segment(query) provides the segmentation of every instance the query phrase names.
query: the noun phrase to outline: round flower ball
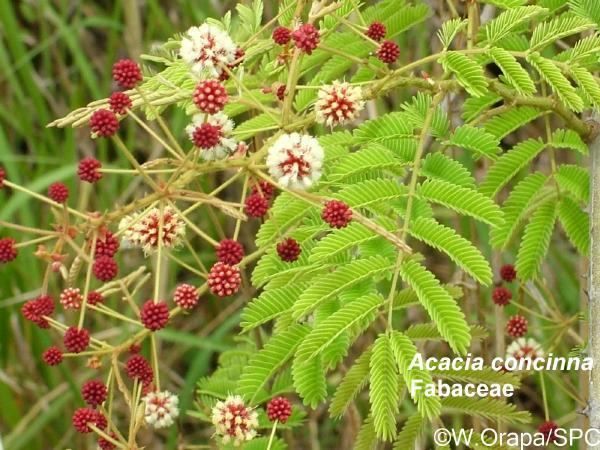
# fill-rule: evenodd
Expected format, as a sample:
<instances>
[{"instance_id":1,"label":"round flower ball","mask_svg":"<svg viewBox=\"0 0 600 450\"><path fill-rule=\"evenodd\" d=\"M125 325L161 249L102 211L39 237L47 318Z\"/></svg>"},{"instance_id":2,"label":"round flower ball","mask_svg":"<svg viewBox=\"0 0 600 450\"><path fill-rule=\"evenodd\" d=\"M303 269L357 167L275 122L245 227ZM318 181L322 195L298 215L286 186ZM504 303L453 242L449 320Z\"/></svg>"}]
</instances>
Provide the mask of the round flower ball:
<instances>
[{"instance_id":1,"label":"round flower ball","mask_svg":"<svg viewBox=\"0 0 600 450\"><path fill-rule=\"evenodd\" d=\"M281 135L269 149L266 161L270 175L282 186L298 189L304 189L308 188L321 178L324 155L323 149L315 137L305 134L300 134L294 133Z\"/></svg>"}]
</instances>

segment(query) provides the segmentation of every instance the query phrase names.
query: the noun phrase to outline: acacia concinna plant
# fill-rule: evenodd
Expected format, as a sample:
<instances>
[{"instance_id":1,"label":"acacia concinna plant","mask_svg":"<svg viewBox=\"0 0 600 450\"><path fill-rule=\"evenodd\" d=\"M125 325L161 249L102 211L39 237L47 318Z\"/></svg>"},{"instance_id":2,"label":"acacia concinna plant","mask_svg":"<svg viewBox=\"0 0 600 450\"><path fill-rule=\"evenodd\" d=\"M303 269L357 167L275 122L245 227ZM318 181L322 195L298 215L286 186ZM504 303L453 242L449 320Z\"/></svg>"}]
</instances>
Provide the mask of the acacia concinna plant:
<instances>
[{"instance_id":1,"label":"acacia concinna plant","mask_svg":"<svg viewBox=\"0 0 600 450\"><path fill-rule=\"evenodd\" d=\"M0 262L15 264L29 250L46 269L37 295L21 306L25 326L47 329L54 343L39 356L46 363L83 371L80 403L71 418L82 445L126 449L151 448L179 427L179 448L312 449L392 449L433 448L432 432L439 428L474 428L473 448L482 448L479 432L485 428L539 432L551 443L557 427L587 426L587 377L578 371L535 371L489 366L493 357L587 356L584 303L563 294L579 290L590 248L588 144L596 137L591 112L600 106L600 4L595 0L476 0L440 2L439 11L418 0L342 1L282 0L268 18L261 0L254 0L178 34L136 60L117 60L111 73L119 90L49 124L54 127L87 127L96 141L105 141L130 164L122 168L92 156L79 161L77 184L54 183L43 193L11 181L10 172L0 171L1 200L24 194L52 210L50 225L35 228L1 221ZM233 344L220 352L210 374L194 380L195 393L183 396L180 379L163 360L173 342L185 343L176 331L201 318L210 301L220 311L192 341L209 337L217 324L232 317L238 326ZM515 396L428 395L409 389L415 383L434 384L438 381L514 387ZM136 186L109 209L98 211L91 200L84 209L76 194L96 197L113 177L136 177ZM486 367L417 369L410 364L416 356L482 358ZM151 137L159 149L151 154L136 152L121 134L135 126ZM184 111L188 120L178 133L168 120L173 109ZM434 27L430 42L422 42L422 27ZM119 324L120 333L105 333L106 321Z\"/></svg>"}]
</instances>

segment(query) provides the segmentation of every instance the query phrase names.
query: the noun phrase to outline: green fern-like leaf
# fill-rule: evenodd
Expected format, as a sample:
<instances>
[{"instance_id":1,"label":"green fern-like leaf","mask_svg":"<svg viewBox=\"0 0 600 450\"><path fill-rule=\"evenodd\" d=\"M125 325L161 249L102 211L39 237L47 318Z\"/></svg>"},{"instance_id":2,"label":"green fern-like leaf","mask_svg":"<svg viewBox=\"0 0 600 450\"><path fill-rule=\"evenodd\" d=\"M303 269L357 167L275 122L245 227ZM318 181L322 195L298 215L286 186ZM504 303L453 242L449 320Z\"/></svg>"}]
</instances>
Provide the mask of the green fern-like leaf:
<instances>
[{"instance_id":1,"label":"green fern-like leaf","mask_svg":"<svg viewBox=\"0 0 600 450\"><path fill-rule=\"evenodd\" d=\"M247 120L239 125L234 132L235 136L240 140L247 139L262 131L275 129L279 126L274 116L263 113L255 117Z\"/></svg>"},{"instance_id":2,"label":"green fern-like leaf","mask_svg":"<svg viewBox=\"0 0 600 450\"><path fill-rule=\"evenodd\" d=\"M598 108L600 107L600 87L594 76L586 69L580 66L570 67L570 74L575 80L585 96L591 104Z\"/></svg>"},{"instance_id":3,"label":"green fern-like leaf","mask_svg":"<svg viewBox=\"0 0 600 450\"><path fill-rule=\"evenodd\" d=\"M600 36L596 35L592 35L577 41L573 47L557 55L555 59L562 62L566 62L570 64L574 64L585 63L587 60L592 59L600 52Z\"/></svg>"},{"instance_id":4,"label":"green fern-like leaf","mask_svg":"<svg viewBox=\"0 0 600 450\"><path fill-rule=\"evenodd\" d=\"M223 400L232 392L236 391L236 381L222 377L216 377L214 376L201 378L198 382L198 387L196 391L198 395L212 397Z\"/></svg>"},{"instance_id":5,"label":"green fern-like leaf","mask_svg":"<svg viewBox=\"0 0 600 450\"><path fill-rule=\"evenodd\" d=\"M265 346L250 359L242 374L238 383L238 392L242 395L252 404L256 397L269 380L275 373L294 353L297 347L309 331L308 327L298 324L294 324L279 334L274 335Z\"/></svg>"},{"instance_id":6,"label":"green fern-like leaf","mask_svg":"<svg viewBox=\"0 0 600 450\"><path fill-rule=\"evenodd\" d=\"M336 11L340 17L347 17L353 10L351 2L342 2L339 7ZM331 16L327 16L323 19L322 26L323 28L330 29L334 28L337 23L336 19Z\"/></svg>"},{"instance_id":7,"label":"green fern-like leaf","mask_svg":"<svg viewBox=\"0 0 600 450\"><path fill-rule=\"evenodd\" d=\"M383 146L377 144L375 145L367 146L363 149L357 152L351 153L345 157L341 158L328 175L328 181L337 182L347 180L367 172L379 171L383 169L394 170L396 171L403 166L402 162L398 160L392 152Z\"/></svg>"},{"instance_id":8,"label":"green fern-like leaf","mask_svg":"<svg viewBox=\"0 0 600 450\"><path fill-rule=\"evenodd\" d=\"M501 114L496 115L484 123L484 127L487 132L493 134L498 140L502 139L519 128L520 128L537 118L543 113L542 111L533 107L525 106L513 108Z\"/></svg>"},{"instance_id":9,"label":"green fern-like leaf","mask_svg":"<svg viewBox=\"0 0 600 450\"><path fill-rule=\"evenodd\" d=\"M338 297L339 301L343 303L348 303L353 301L359 297L375 292L375 288L376 280L365 280L360 283L355 285L349 289L341 293Z\"/></svg>"},{"instance_id":10,"label":"green fern-like leaf","mask_svg":"<svg viewBox=\"0 0 600 450\"><path fill-rule=\"evenodd\" d=\"M546 10L538 6L520 6L515 8L509 9L499 14L496 18L491 20L482 27L480 31L480 35L488 45L498 42L508 35L514 30L545 12Z\"/></svg>"},{"instance_id":11,"label":"green fern-like leaf","mask_svg":"<svg viewBox=\"0 0 600 450\"><path fill-rule=\"evenodd\" d=\"M411 220L417 217L433 217L433 210L431 206L427 200L418 196L413 198L413 203L411 213ZM407 208L408 198L403 198L395 202L391 203L393 210L401 217L406 217L407 212Z\"/></svg>"},{"instance_id":12,"label":"green fern-like leaf","mask_svg":"<svg viewBox=\"0 0 600 450\"><path fill-rule=\"evenodd\" d=\"M350 79L350 83L361 83L374 80L377 74L371 67L362 66L358 68L354 74ZM373 59L373 66L379 66L382 64L378 59L376 63Z\"/></svg>"},{"instance_id":13,"label":"green fern-like leaf","mask_svg":"<svg viewBox=\"0 0 600 450\"><path fill-rule=\"evenodd\" d=\"M376 432L374 425L374 421L372 415L369 415L365 420L362 425L355 440L353 450L376 450L378 444L378 440Z\"/></svg>"},{"instance_id":14,"label":"green fern-like leaf","mask_svg":"<svg viewBox=\"0 0 600 450\"><path fill-rule=\"evenodd\" d=\"M333 59L331 54L320 49L316 49L311 55L306 55L302 60L302 72L309 71L316 71L315 79L318 75L319 69L325 65L329 60ZM322 42L328 46L337 47L344 44L352 44L358 42L357 36L350 32L341 32L337 33L331 33ZM300 100L296 97L295 102L296 103Z\"/></svg>"},{"instance_id":15,"label":"green fern-like leaf","mask_svg":"<svg viewBox=\"0 0 600 450\"><path fill-rule=\"evenodd\" d=\"M447 290L442 287L434 275L417 262L411 259L407 259L401 264L400 273L402 278L416 293L421 303L424 307L444 338L455 352L465 353L470 343L471 338L469 328L462 312L456 302L450 295Z\"/></svg>"},{"instance_id":16,"label":"green fern-like leaf","mask_svg":"<svg viewBox=\"0 0 600 450\"><path fill-rule=\"evenodd\" d=\"M341 253L344 253L360 244L376 239L378 236L361 224L357 222L352 222L346 227L341 229L335 230L319 241L313 250L308 260L314 264L320 263L334 259ZM385 220L379 223L391 232L394 226Z\"/></svg>"},{"instance_id":17,"label":"green fern-like leaf","mask_svg":"<svg viewBox=\"0 0 600 450\"><path fill-rule=\"evenodd\" d=\"M421 174L429 178L436 178L467 188L475 188L475 181L468 169L464 167L461 163L444 155L441 153L431 153L426 156L422 163L421 170Z\"/></svg>"},{"instance_id":18,"label":"green fern-like leaf","mask_svg":"<svg viewBox=\"0 0 600 450\"><path fill-rule=\"evenodd\" d=\"M396 442L394 444L393 450L414 450L416 447L415 442L419 437L424 429L427 421L419 414L413 414L405 421L401 430L398 434Z\"/></svg>"},{"instance_id":19,"label":"green fern-like leaf","mask_svg":"<svg viewBox=\"0 0 600 450\"><path fill-rule=\"evenodd\" d=\"M259 0L254 0L252 3L252 8L248 6L241 4L236 5L236 9L240 19L240 26L245 34L249 35L256 32L260 26L262 20L263 8L263 3Z\"/></svg>"},{"instance_id":20,"label":"green fern-like leaf","mask_svg":"<svg viewBox=\"0 0 600 450\"><path fill-rule=\"evenodd\" d=\"M278 13L279 18L278 21L280 25L284 26L288 26L291 22L293 18L294 14L294 9L292 5L294 2L294 0L281 0L279 3Z\"/></svg>"},{"instance_id":21,"label":"green fern-like leaf","mask_svg":"<svg viewBox=\"0 0 600 450\"><path fill-rule=\"evenodd\" d=\"M375 142L394 138L413 137L413 128L405 112L392 112L376 119L370 120L362 123L358 128L354 130L354 143L364 143Z\"/></svg>"},{"instance_id":22,"label":"green fern-like leaf","mask_svg":"<svg viewBox=\"0 0 600 450\"><path fill-rule=\"evenodd\" d=\"M543 57L535 52L527 55L527 60L554 91L563 103L570 109L576 112L582 111L584 106L583 101L569 81L561 72L559 68L550 60Z\"/></svg>"},{"instance_id":23,"label":"green fern-like leaf","mask_svg":"<svg viewBox=\"0 0 600 450\"><path fill-rule=\"evenodd\" d=\"M335 271L321 276L315 279L313 283L304 291L293 306L293 318L297 320L308 314L323 302L333 298L345 290L364 280L375 278L384 274L388 273L393 265L390 261L382 257L373 257L364 259L358 259L340 267Z\"/></svg>"},{"instance_id":24,"label":"green fern-like leaf","mask_svg":"<svg viewBox=\"0 0 600 450\"><path fill-rule=\"evenodd\" d=\"M526 52L529 48L529 42L526 36L522 34L525 29L529 27L529 25L523 25L519 30L515 30L515 32L510 34L501 40L497 45L500 47L512 52ZM544 0L540 0L543 2Z\"/></svg>"},{"instance_id":25,"label":"green fern-like leaf","mask_svg":"<svg viewBox=\"0 0 600 450\"><path fill-rule=\"evenodd\" d=\"M247 345L235 347L220 354L218 361L220 367L225 367L236 370L244 367L247 363L250 357L252 356L255 349L255 345Z\"/></svg>"},{"instance_id":26,"label":"green fern-like leaf","mask_svg":"<svg viewBox=\"0 0 600 450\"><path fill-rule=\"evenodd\" d=\"M476 97L480 97L486 94L488 83L482 68L478 63L461 53L455 52L447 52L440 58L440 62L446 71L453 73L456 77L457 81L463 86L468 93Z\"/></svg>"},{"instance_id":27,"label":"green fern-like leaf","mask_svg":"<svg viewBox=\"0 0 600 450\"><path fill-rule=\"evenodd\" d=\"M286 234L295 239L300 243L302 250L298 259L293 262L286 262L281 260L273 248L266 252L260 259L252 273L252 282L255 287L261 287L266 284L268 289L277 287L292 279L298 280L303 275L321 271L319 267L311 266L308 260L308 257L312 248L316 242L311 237L327 229L321 226L307 226L305 227L298 227L286 233Z\"/></svg>"},{"instance_id":28,"label":"green fern-like leaf","mask_svg":"<svg viewBox=\"0 0 600 450\"><path fill-rule=\"evenodd\" d=\"M306 288L308 284L301 283L265 291L258 297L252 300L244 309L241 316L241 326L244 332L248 331L272 320L278 317L286 311L290 309L296 300Z\"/></svg>"},{"instance_id":29,"label":"green fern-like leaf","mask_svg":"<svg viewBox=\"0 0 600 450\"><path fill-rule=\"evenodd\" d=\"M172 63L156 76L151 77L144 79L141 87L149 92L154 92L164 90L172 90L174 86L182 88L192 81L190 76L189 65L183 61L179 60ZM192 83L192 90L193 88L193 81Z\"/></svg>"},{"instance_id":30,"label":"green fern-like leaf","mask_svg":"<svg viewBox=\"0 0 600 450\"><path fill-rule=\"evenodd\" d=\"M519 275L520 279L525 280L531 279L538 275L543 260L546 254L550 241L556 217L556 204L552 201L548 201L537 209L533 214L529 223L526 227L518 253L516 263L516 269Z\"/></svg>"},{"instance_id":31,"label":"green fern-like leaf","mask_svg":"<svg viewBox=\"0 0 600 450\"><path fill-rule=\"evenodd\" d=\"M448 49L455 36L465 28L468 22L469 21L465 19L456 18L447 21L443 23L441 28L438 32L438 37L443 45L444 49Z\"/></svg>"},{"instance_id":32,"label":"green fern-like leaf","mask_svg":"<svg viewBox=\"0 0 600 450\"><path fill-rule=\"evenodd\" d=\"M352 328L352 326L335 333L325 344L318 354L325 370L334 369L343 360L346 355L351 342L349 332ZM321 304L315 311L312 317L313 327L311 334L318 328L324 331L329 327L335 326L335 318L332 323L331 317L338 312L343 304L339 299L335 298ZM299 347L294 358L299 358L303 361L307 361L298 355ZM361 325L362 319L354 323L357 327ZM372 317L364 318L370 324ZM322 329L323 325L325 325L325 329ZM301 346L305 344L304 340ZM353 298L348 302L352 302Z\"/></svg>"},{"instance_id":33,"label":"green fern-like leaf","mask_svg":"<svg viewBox=\"0 0 600 450\"><path fill-rule=\"evenodd\" d=\"M330 163L337 160L342 157L346 156L349 152L348 148L352 143L352 135L347 131L340 131L338 132L334 132L322 135L318 137L319 144L323 147L325 155L325 161Z\"/></svg>"},{"instance_id":34,"label":"green fern-like leaf","mask_svg":"<svg viewBox=\"0 0 600 450\"><path fill-rule=\"evenodd\" d=\"M389 16L383 18L388 31L389 38L392 38L425 20L431 13L431 9L424 4L406 5L399 9L390 1L389 8L394 12Z\"/></svg>"},{"instance_id":35,"label":"green fern-like leaf","mask_svg":"<svg viewBox=\"0 0 600 450\"><path fill-rule=\"evenodd\" d=\"M552 133L551 139L549 143L552 147L557 148L565 148L574 150L586 156L589 152L588 147L578 134L572 130L568 129L557 129Z\"/></svg>"},{"instance_id":36,"label":"green fern-like leaf","mask_svg":"<svg viewBox=\"0 0 600 450\"><path fill-rule=\"evenodd\" d=\"M290 367L282 371L277 375L274 378L270 391L270 397L272 397L288 393L293 391L293 380Z\"/></svg>"},{"instance_id":37,"label":"green fern-like leaf","mask_svg":"<svg viewBox=\"0 0 600 450\"><path fill-rule=\"evenodd\" d=\"M394 300L394 309L402 309L417 305L419 304L419 300L414 290L410 288L405 288L398 292Z\"/></svg>"},{"instance_id":38,"label":"green fern-like leaf","mask_svg":"<svg viewBox=\"0 0 600 450\"><path fill-rule=\"evenodd\" d=\"M400 398L399 383L399 375L397 370L391 343L387 335L381 334L374 343L370 363L370 395L371 411L374 427L377 437L385 441L392 441L396 435L396 417L399 411L399 402Z\"/></svg>"},{"instance_id":39,"label":"green fern-like leaf","mask_svg":"<svg viewBox=\"0 0 600 450\"><path fill-rule=\"evenodd\" d=\"M529 25L522 25L520 28L509 34L494 45L505 49L512 52L526 52L529 47L529 41L527 37L523 33L525 29L529 28Z\"/></svg>"},{"instance_id":40,"label":"green fern-like leaf","mask_svg":"<svg viewBox=\"0 0 600 450\"><path fill-rule=\"evenodd\" d=\"M339 336L368 317L381 306L383 302L383 298L376 294L370 294L343 305L342 307L316 326L304 340L298 349L296 355L302 362L307 363L321 353Z\"/></svg>"},{"instance_id":41,"label":"green fern-like leaf","mask_svg":"<svg viewBox=\"0 0 600 450\"><path fill-rule=\"evenodd\" d=\"M307 246L304 246L299 259L295 262L289 263L283 262L276 253L272 252L263 256L253 272L252 277L252 281L255 287L262 287L266 290L274 289L288 285L292 282L298 282L309 281L315 276L329 269L330 264L324 263L319 266L310 265L308 262Z\"/></svg>"},{"instance_id":42,"label":"green fern-like leaf","mask_svg":"<svg viewBox=\"0 0 600 450\"><path fill-rule=\"evenodd\" d=\"M343 76L353 65L353 61L348 58L334 54L326 63L322 65L320 70L313 80L313 82L324 83L328 83ZM354 56L361 57L367 56L371 48L368 43L360 40L348 42L344 47L348 53ZM301 110L302 106L298 105Z\"/></svg>"},{"instance_id":43,"label":"green fern-like leaf","mask_svg":"<svg viewBox=\"0 0 600 450\"><path fill-rule=\"evenodd\" d=\"M297 392L302 399L304 404L312 408L316 408L320 403L324 401L327 395L327 383L325 377L325 369L320 356L305 364L305 363L297 358L293 360L292 373L294 382L294 386Z\"/></svg>"},{"instance_id":44,"label":"green fern-like leaf","mask_svg":"<svg viewBox=\"0 0 600 450\"><path fill-rule=\"evenodd\" d=\"M479 189L485 196L493 197L522 169L536 157L543 149L545 145L541 140L535 139L530 139L521 142L500 157L489 170L484 181L481 184Z\"/></svg>"},{"instance_id":45,"label":"green fern-like leaf","mask_svg":"<svg viewBox=\"0 0 600 450\"><path fill-rule=\"evenodd\" d=\"M481 253L472 243L456 233L453 229L440 224L433 219L425 218L419 218L411 222L409 231L412 236L445 253L458 265L475 279L485 285L489 285L492 280L492 272L488 263Z\"/></svg>"},{"instance_id":46,"label":"green fern-like leaf","mask_svg":"<svg viewBox=\"0 0 600 450\"><path fill-rule=\"evenodd\" d=\"M431 323L424 323L420 324L414 324L406 329L405 333L411 340L416 341L422 340L429 341L442 341L443 338L435 324ZM486 339L489 335L488 331L483 327L478 325L472 325L470 329L471 338L481 340ZM458 298L450 292L448 292L455 298ZM446 286L447 290L448 286Z\"/></svg>"},{"instance_id":47,"label":"green fern-like leaf","mask_svg":"<svg viewBox=\"0 0 600 450\"><path fill-rule=\"evenodd\" d=\"M505 9L509 9L521 6L528 1L526 0L483 0L483 3L488 3Z\"/></svg>"},{"instance_id":48,"label":"green fern-like leaf","mask_svg":"<svg viewBox=\"0 0 600 450\"><path fill-rule=\"evenodd\" d=\"M569 5L571 10L576 14L582 17L587 18L593 21L600 27L600 4L593 0L569 0Z\"/></svg>"},{"instance_id":49,"label":"green fern-like leaf","mask_svg":"<svg viewBox=\"0 0 600 450\"><path fill-rule=\"evenodd\" d=\"M396 181L389 179L374 179L348 185L335 195L336 198L343 201L351 207L356 208L368 207L382 203L386 203L393 200L406 196L407 191L405 186L400 184Z\"/></svg>"},{"instance_id":50,"label":"green fern-like leaf","mask_svg":"<svg viewBox=\"0 0 600 450\"><path fill-rule=\"evenodd\" d=\"M577 34L587 30L594 26L592 22L585 18L566 13L555 17L548 21L540 23L534 30L530 42L532 51L538 51L555 42L567 36Z\"/></svg>"},{"instance_id":51,"label":"green fern-like leaf","mask_svg":"<svg viewBox=\"0 0 600 450\"><path fill-rule=\"evenodd\" d=\"M465 100L463 104L463 109L461 117L467 122L471 122L481 115L485 111L492 107L495 104L503 100L498 94L491 91L488 91L484 96L478 97L470 97Z\"/></svg>"},{"instance_id":52,"label":"green fern-like leaf","mask_svg":"<svg viewBox=\"0 0 600 450\"><path fill-rule=\"evenodd\" d=\"M246 53L244 60L251 64L252 62L262 58L266 52L270 51L273 47L273 43L271 39L261 38L263 39L256 39L255 42L248 47Z\"/></svg>"},{"instance_id":53,"label":"green fern-like leaf","mask_svg":"<svg viewBox=\"0 0 600 450\"><path fill-rule=\"evenodd\" d=\"M416 96L412 97L410 101L403 104L402 109L406 112L407 118L415 129L422 129L424 125L426 117L431 107L433 99L431 95L418 92ZM449 120L443 108L437 106L434 111L430 127L431 133L434 136L440 138L447 136L449 132L450 126Z\"/></svg>"},{"instance_id":54,"label":"green fern-like leaf","mask_svg":"<svg viewBox=\"0 0 600 450\"><path fill-rule=\"evenodd\" d=\"M400 332L394 331L390 337L391 344L394 356L400 372L410 392L410 388L416 380L421 380L423 386L433 383L433 381L429 372L425 370L415 369L409 369L412 361L418 351L413 343L407 336ZM424 390L419 390L414 394L413 398L421 415L430 419L438 416L440 412L441 406L439 398L425 395Z\"/></svg>"},{"instance_id":55,"label":"green fern-like leaf","mask_svg":"<svg viewBox=\"0 0 600 450\"><path fill-rule=\"evenodd\" d=\"M504 49L499 47L493 47L487 53L488 55L502 71L507 82L520 94L526 96L531 96L537 91L534 83L527 72L519 63L513 55Z\"/></svg>"},{"instance_id":56,"label":"green fern-like leaf","mask_svg":"<svg viewBox=\"0 0 600 450\"><path fill-rule=\"evenodd\" d=\"M316 208L305 201L297 198L285 192L277 197L271 209L271 216L260 228L256 236L256 244L261 247L273 242L279 236L306 216L309 211Z\"/></svg>"},{"instance_id":57,"label":"green fern-like leaf","mask_svg":"<svg viewBox=\"0 0 600 450\"><path fill-rule=\"evenodd\" d=\"M589 215L578 206L574 201L567 197L563 197L558 206L558 217L569 239L581 254L587 256L589 253Z\"/></svg>"},{"instance_id":58,"label":"green fern-like leaf","mask_svg":"<svg viewBox=\"0 0 600 450\"><path fill-rule=\"evenodd\" d=\"M343 415L348 407L357 396L366 386L369 378L370 360L372 353L370 349L363 352L359 358L352 365L337 388L334 395L329 408L330 415L335 418Z\"/></svg>"},{"instance_id":59,"label":"green fern-like leaf","mask_svg":"<svg viewBox=\"0 0 600 450\"><path fill-rule=\"evenodd\" d=\"M442 409L446 412L457 412L466 414L484 419L493 420L497 420L501 422L522 424L530 422L530 413L526 411L518 411L516 405L503 402L505 401L489 398L450 397L442 399Z\"/></svg>"},{"instance_id":60,"label":"green fern-like leaf","mask_svg":"<svg viewBox=\"0 0 600 450\"><path fill-rule=\"evenodd\" d=\"M548 9L550 13L554 13L563 7L565 7L568 0L539 0L539 4L543 7Z\"/></svg>"},{"instance_id":61,"label":"green fern-like leaf","mask_svg":"<svg viewBox=\"0 0 600 450\"><path fill-rule=\"evenodd\" d=\"M445 206L461 214L470 216L476 219L494 226L499 226L503 220L503 215L499 208L492 200L480 193L471 189L465 188L451 184L441 180L428 180L419 186L418 191L419 195L428 200Z\"/></svg>"},{"instance_id":62,"label":"green fern-like leaf","mask_svg":"<svg viewBox=\"0 0 600 450\"><path fill-rule=\"evenodd\" d=\"M402 162L412 164L415 158L416 152L418 145L418 138L414 137L408 137L392 139L387 139L381 144L370 144L373 145L381 145L393 152L397 158L401 160Z\"/></svg>"},{"instance_id":63,"label":"green fern-like leaf","mask_svg":"<svg viewBox=\"0 0 600 450\"><path fill-rule=\"evenodd\" d=\"M493 159L495 159L500 151L499 140L493 135L480 128L474 127L470 125L463 125L456 128L452 136L443 144L447 145L451 145L466 149L480 155Z\"/></svg>"},{"instance_id":64,"label":"green fern-like leaf","mask_svg":"<svg viewBox=\"0 0 600 450\"><path fill-rule=\"evenodd\" d=\"M505 202L502 209L504 213L504 222L501 226L491 230L491 241L493 246L502 249L506 247L524 218L528 208L547 180L546 176L538 172L530 174L516 185Z\"/></svg>"},{"instance_id":65,"label":"green fern-like leaf","mask_svg":"<svg viewBox=\"0 0 600 450\"><path fill-rule=\"evenodd\" d=\"M377 239L366 241L360 245L358 251L362 258L366 258L378 256L386 258L390 261L394 261L398 254L398 247L387 239L378 235Z\"/></svg>"},{"instance_id":66,"label":"green fern-like leaf","mask_svg":"<svg viewBox=\"0 0 600 450\"><path fill-rule=\"evenodd\" d=\"M581 167L573 165L561 165L554 175L554 177L560 189L568 192L581 203L586 204L589 202L589 191L590 183L588 171Z\"/></svg>"}]
</instances>

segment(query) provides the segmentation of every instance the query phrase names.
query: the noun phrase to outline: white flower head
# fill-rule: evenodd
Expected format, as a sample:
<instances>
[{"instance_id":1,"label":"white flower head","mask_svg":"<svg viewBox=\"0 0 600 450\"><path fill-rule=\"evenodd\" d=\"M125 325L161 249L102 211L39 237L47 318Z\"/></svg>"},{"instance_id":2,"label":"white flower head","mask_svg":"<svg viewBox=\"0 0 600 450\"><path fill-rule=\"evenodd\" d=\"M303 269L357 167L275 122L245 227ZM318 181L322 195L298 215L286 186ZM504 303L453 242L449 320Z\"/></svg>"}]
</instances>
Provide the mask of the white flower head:
<instances>
[{"instance_id":1,"label":"white flower head","mask_svg":"<svg viewBox=\"0 0 600 450\"><path fill-rule=\"evenodd\" d=\"M321 177L321 172L324 156L324 152L321 146L314 137L297 133L281 135L274 144L269 148L266 162L268 166L270 175L276 179L280 185L294 188L303 189L308 188Z\"/></svg>"},{"instance_id":2,"label":"white flower head","mask_svg":"<svg viewBox=\"0 0 600 450\"><path fill-rule=\"evenodd\" d=\"M144 414L146 423L155 428L164 428L172 425L179 414L178 403L179 405L179 400L177 396L168 391L163 391L159 392L150 392L141 399L145 404Z\"/></svg>"},{"instance_id":3,"label":"white flower head","mask_svg":"<svg viewBox=\"0 0 600 450\"><path fill-rule=\"evenodd\" d=\"M364 102L362 99L362 92L361 88L357 86L353 86L346 82L341 82L336 80L332 84L321 87L318 93L318 98L315 104L316 121L331 127L348 122L356 118L364 106Z\"/></svg>"},{"instance_id":4,"label":"white flower head","mask_svg":"<svg viewBox=\"0 0 600 450\"><path fill-rule=\"evenodd\" d=\"M234 128L234 124L225 113L220 112L216 114L208 116L206 123L207 123L217 128L219 135L217 144L209 148L201 148L200 151L202 158L208 161L217 160L221 160L233 154L238 148L238 142L234 137L230 136ZM192 142L196 145L195 133L198 128L205 123L205 113L194 114L191 123L187 126L185 130Z\"/></svg>"},{"instance_id":5,"label":"white flower head","mask_svg":"<svg viewBox=\"0 0 600 450\"><path fill-rule=\"evenodd\" d=\"M193 74L199 77L205 74L211 77L216 77L220 75L222 71L222 66L226 66L232 64L236 58L236 46L228 33L212 24L205 23L200 26L195 26L188 29L186 36L182 39L179 53L182 59L189 64Z\"/></svg>"},{"instance_id":6,"label":"white flower head","mask_svg":"<svg viewBox=\"0 0 600 450\"><path fill-rule=\"evenodd\" d=\"M122 232L123 240L129 247L133 247L142 248L147 256L158 248L159 234L162 238L162 246L166 248L173 248L179 246L185 233L185 222L173 208L167 206L162 209L162 230L160 230L161 216L161 209L155 208L139 213L135 213L124 217L119 224L119 231Z\"/></svg>"},{"instance_id":7,"label":"white flower head","mask_svg":"<svg viewBox=\"0 0 600 450\"><path fill-rule=\"evenodd\" d=\"M238 446L243 442L252 440L257 434L256 429L258 426L258 415L256 411L245 406L244 402L241 396L237 395L229 395L225 401L218 401L212 410L212 422L216 429L216 433L221 436L224 444L232 441L234 446Z\"/></svg>"},{"instance_id":8,"label":"white flower head","mask_svg":"<svg viewBox=\"0 0 600 450\"><path fill-rule=\"evenodd\" d=\"M544 352L540 344L535 340L531 338L519 338L511 343L507 348L506 354L506 358L525 359L530 359L541 358L544 356Z\"/></svg>"}]
</instances>

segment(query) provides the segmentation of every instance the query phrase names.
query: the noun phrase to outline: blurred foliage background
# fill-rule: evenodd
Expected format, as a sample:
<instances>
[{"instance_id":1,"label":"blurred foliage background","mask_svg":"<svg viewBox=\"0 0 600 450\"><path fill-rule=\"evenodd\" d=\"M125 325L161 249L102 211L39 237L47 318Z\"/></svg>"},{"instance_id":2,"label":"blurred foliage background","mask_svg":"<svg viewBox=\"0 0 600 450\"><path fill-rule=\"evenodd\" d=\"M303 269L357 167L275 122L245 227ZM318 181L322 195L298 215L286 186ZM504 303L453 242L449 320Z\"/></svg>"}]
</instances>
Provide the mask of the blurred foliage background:
<instances>
[{"instance_id":1,"label":"blurred foliage background","mask_svg":"<svg viewBox=\"0 0 600 450\"><path fill-rule=\"evenodd\" d=\"M77 162L82 156L93 155L115 167L126 167L127 163L105 142L93 142L86 127L77 130L46 128L46 123L94 100L107 97L114 88L110 74L112 63L122 56L137 59L157 44L210 16L219 17L235 7L236 1L204 0L160 1L156 0L91 1L63 0L0 0L0 89L2 101L0 109L0 164L5 167L10 179L41 193L54 181L63 181L77 194L80 207L104 210L132 196L139 187L139 178L113 177L102 185L102 195L90 199L90 191L79 189L75 175ZM0 267L0 436L6 450L34 449L88 448L71 426L70 414L81 402L76 376L88 379L91 371L79 370L72 372L68 364L62 364L58 370L49 370L40 360L40 355L56 336L23 323L19 313L22 303L36 295L44 268L30 252L24 252L18 263ZM211 372L218 352L232 347L239 316L234 311L253 293L245 293L236 305L227 306L212 300L199 316L159 333L171 350L165 353L168 380L180 391L183 411L192 405L196 379ZM549 288L560 301L565 313L573 315L579 308L581 271L573 271L575 257L565 238L552 247L548 264ZM25 195L0 191L0 221L9 221L31 226L49 227L53 220L48 209L41 209ZM445 0L430 0L433 13L426 23L401 38L404 62L432 51L434 30L450 15ZM184 434L186 443L207 442L212 430L195 426L186 420L185 431L172 428L161 444L155 439L149 448L178 448ZM132 126L126 126L123 137L139 157L156 157L162 150L144 133ZM166 114L176 136L181 136L187 120L183 112L170 109ZM381 110L395 109L408 93L397 93L376 107ZM108 322L93 327L107 337L121 332ZM278 0L265 0L265 20L274 15ZM336 440L329 422L321 428L320 435ZM456 223L464 237L469 237L471 223ZM548 399L560 409L564 399L557 393ZM494 317L479 317L493 329ZM541 132L533 125L526 132L536 136ZM444 275L444 261L439 261L439 274ZM470 310L471 318L477 318L481 311ZM510 262L512 255L504 255L503 259ZM452 2L462 8L462 2Z\"/></svg>"}]
</instances>

